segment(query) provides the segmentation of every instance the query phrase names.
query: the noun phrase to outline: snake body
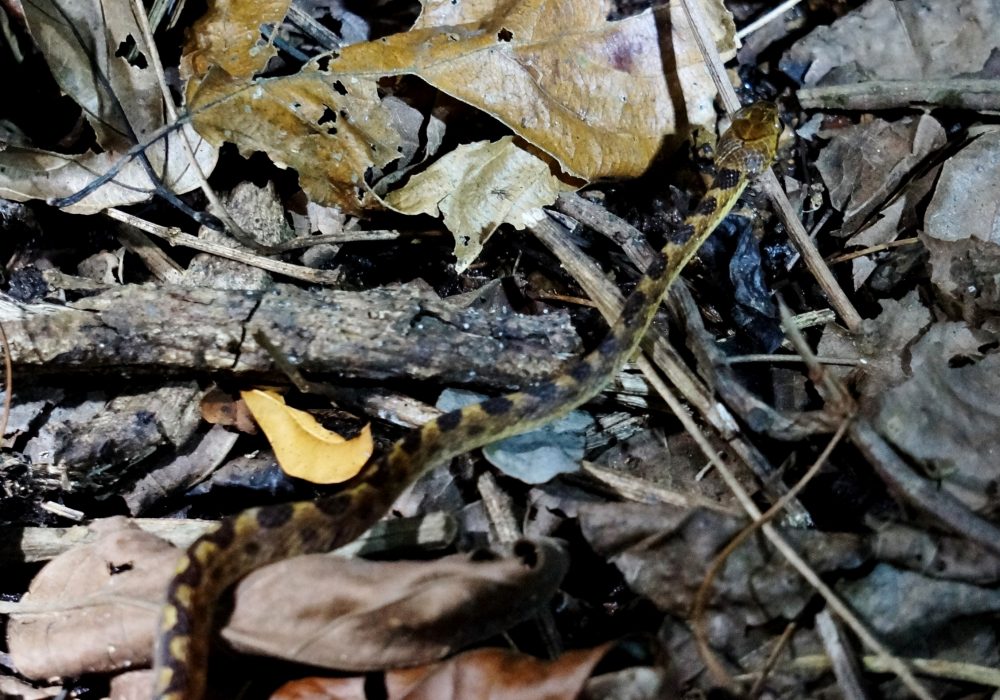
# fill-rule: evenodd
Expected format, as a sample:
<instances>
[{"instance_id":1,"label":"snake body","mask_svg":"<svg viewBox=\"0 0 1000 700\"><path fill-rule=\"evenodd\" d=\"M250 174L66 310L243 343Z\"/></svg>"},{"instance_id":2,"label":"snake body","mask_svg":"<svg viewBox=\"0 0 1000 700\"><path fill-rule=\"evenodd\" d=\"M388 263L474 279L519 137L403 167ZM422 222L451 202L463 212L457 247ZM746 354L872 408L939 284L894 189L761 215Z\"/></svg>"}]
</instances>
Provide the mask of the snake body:
<instances>
[{"instance_id":1,"label":"snake body","mask_svg":"<svg viewBox=\"0 0 1000 700\"><path fill-rule=\"evenodd\" d=\"M775 105L759 102L739 111L717 145L714 182L678 232L687 240L679 244L668 243L659 253L624 304L621 314L596 349L571 363L561 374L527 389L446 413L410 432L368 465L343 490L315 501L289 503L246 510L224 520L193 543L182 558L166 593L155 656L155 700L198 700L204 692L215 602L226 589L255 568L295 555L328 551L351 541L379 520L408 485L437 463L499 439L531 430L564 414L596 395L636 350L668 288L734 204L750 180L773 163L781 126Z\"/></svg>"}]
</instances>

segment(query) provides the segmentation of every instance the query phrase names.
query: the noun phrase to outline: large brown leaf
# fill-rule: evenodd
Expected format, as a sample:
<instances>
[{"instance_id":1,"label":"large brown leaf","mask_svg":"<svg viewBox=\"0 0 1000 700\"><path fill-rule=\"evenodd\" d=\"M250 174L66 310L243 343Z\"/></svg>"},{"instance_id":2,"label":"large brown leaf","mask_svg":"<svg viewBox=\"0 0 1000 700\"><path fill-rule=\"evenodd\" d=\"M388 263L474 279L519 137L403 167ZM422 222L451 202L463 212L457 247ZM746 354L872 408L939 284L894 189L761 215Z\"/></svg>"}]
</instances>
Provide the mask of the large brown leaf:
<instances>
[{"instance_id":1,"label":"large brown leaf","mask_svg":"<svg viewBox=\"0 0 1000 700\"><path fill-rule=\"evenodd\" d=\"M644 171L674 125L674 108L670 99L656 24L650 11L615 23L606 21L607 7L591 0L520 0L516 1L466 3L426 2L424 11L411 31L345 48L330 66L331 73L376 76L414 74L445 92L496 117L521 136L558 160L567 173L586 179L635 176Z\"/></svg>"}]
</instances>

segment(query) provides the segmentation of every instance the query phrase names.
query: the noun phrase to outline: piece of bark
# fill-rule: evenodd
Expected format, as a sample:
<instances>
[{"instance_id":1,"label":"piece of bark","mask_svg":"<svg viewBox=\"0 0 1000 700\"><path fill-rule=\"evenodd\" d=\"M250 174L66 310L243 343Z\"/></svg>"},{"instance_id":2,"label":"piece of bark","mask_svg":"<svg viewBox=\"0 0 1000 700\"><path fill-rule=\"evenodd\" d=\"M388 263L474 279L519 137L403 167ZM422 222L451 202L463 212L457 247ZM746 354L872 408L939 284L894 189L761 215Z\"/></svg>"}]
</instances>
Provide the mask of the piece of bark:
<instances>
[{"instance_id":1,"label":"piece of bark","mask_svg":"<svg viewBox=\"0 0 1000 700\"><path fill-rule=\"evenodd\" d=\"M580 351L579 338L565 314L529 316L439 298L421 284L413 283L361 292L300 289L282 284L265 291L233 291L171 287L122 286L63 306L51 304L23 304L0 298L0 317L9 338L14 364L19 371L42 366L46 371L87 369L121 373L159 373L171 371L275 372L270 357L252 338L259 329L301 370L318 375L369 379L404 378L515 388L555 373L564 361Z\"/></svg>"}]
</instances>

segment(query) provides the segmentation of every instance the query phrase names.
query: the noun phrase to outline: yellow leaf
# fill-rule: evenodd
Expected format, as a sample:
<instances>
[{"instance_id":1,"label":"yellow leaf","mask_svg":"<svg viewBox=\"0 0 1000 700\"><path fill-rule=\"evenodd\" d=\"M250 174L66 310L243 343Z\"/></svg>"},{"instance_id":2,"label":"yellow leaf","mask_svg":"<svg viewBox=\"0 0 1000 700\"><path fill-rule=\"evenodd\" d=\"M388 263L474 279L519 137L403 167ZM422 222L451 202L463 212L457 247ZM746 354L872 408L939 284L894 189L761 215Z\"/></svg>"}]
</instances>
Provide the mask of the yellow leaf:
<instances>
[{"instance_id":1,"label":"yellow leaf","mask_svg":"<svg viewBox=\"0 0 1000 700\"><path fill-rule=\"evenodd\" d=\"M242 397L272 446L279 465L288 475L321 484L340 483L355 476L373 453L373 442L369 425L356 437L349 440L322 427L311 414L287 406L281 396L272 391L252 390L240 392Z\"/></svg>"}]
</instances>

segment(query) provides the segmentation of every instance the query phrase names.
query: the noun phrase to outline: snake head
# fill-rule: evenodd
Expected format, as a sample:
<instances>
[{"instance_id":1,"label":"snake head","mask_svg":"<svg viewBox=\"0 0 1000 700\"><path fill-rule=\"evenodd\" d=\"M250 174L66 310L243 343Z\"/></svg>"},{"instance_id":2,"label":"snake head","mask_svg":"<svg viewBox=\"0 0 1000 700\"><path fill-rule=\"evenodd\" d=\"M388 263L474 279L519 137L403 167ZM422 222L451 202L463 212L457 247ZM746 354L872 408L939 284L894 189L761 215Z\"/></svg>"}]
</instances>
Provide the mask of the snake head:
<instances>
[{"instance_id":1,"label":"snake head","mask_svg":"<svg viewBox=\"0 0 1000 700\"><path fill-rule=\"evenodd\" d=\"M775 160L778 142L782 129L778 107L774 103L762 101L754 103L741 109L733 115L731 125L721 140L719 151L723 156L738 159L740 165L750 176L754 176L770 166ZM722 141L728 142L723 146Z\"/></svg>"}]
</instances>

